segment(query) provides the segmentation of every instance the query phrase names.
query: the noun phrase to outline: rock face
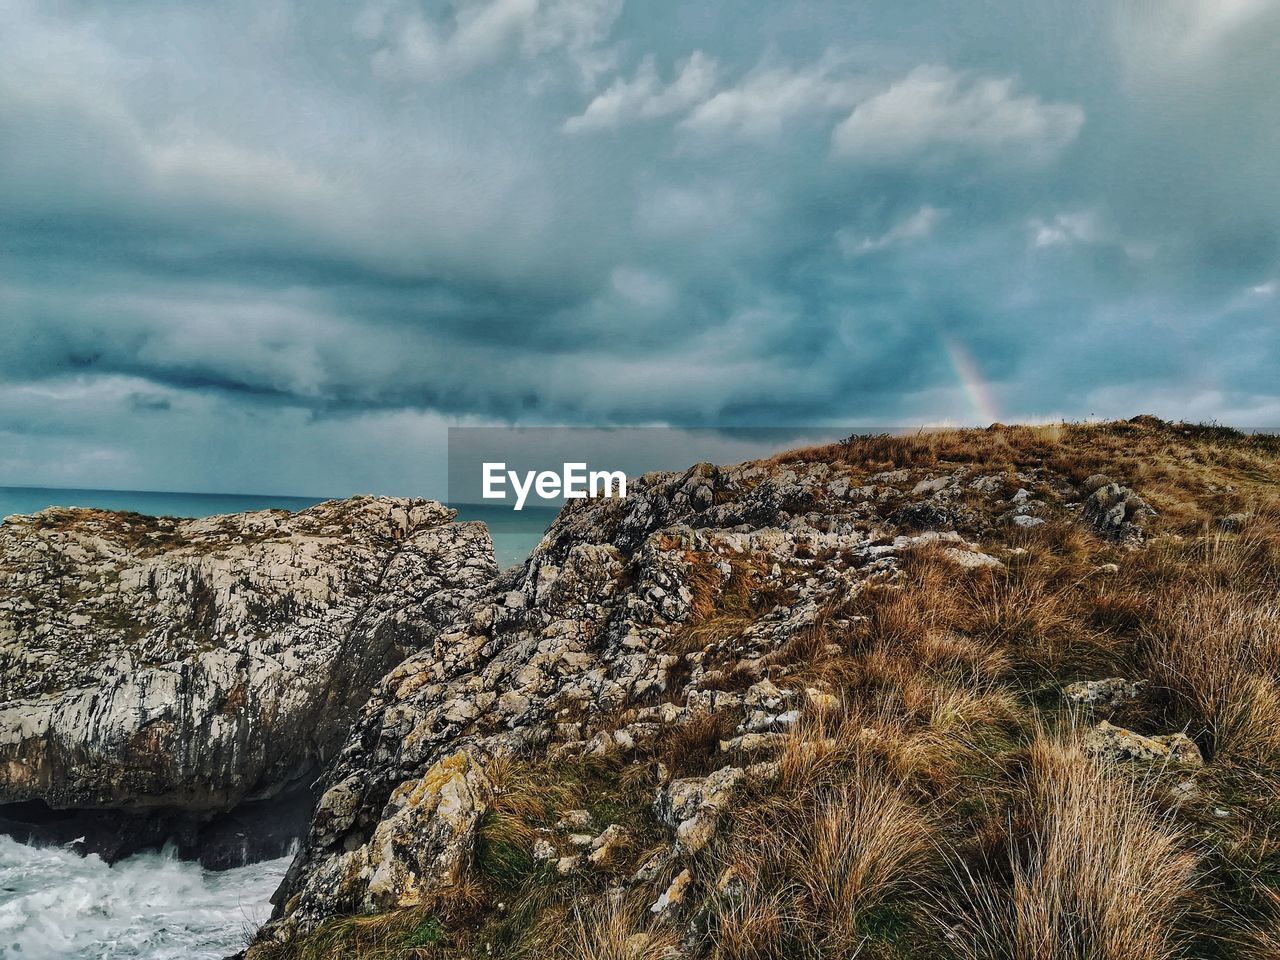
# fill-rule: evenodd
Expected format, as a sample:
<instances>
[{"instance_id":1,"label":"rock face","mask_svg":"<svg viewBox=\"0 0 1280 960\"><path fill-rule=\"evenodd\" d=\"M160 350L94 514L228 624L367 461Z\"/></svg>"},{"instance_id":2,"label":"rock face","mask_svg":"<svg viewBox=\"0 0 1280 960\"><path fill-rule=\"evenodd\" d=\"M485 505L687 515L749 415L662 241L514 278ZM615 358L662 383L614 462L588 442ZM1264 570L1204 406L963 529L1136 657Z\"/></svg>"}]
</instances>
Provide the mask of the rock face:
<instances>
[{"instance_id":1,"label":"rock face","mask_svg":"<svg viewBox=\"0 0 1280 960\"><path fill-rule=\"evenodd\" d=\"M672 778L653 800L657 817L670 828L670 845L650 871L673 870L707 843L733 792L742 785L777 775L776 755L801 712L835 704L835 694L786 676L818 624L838 618L842 604L873 579L893 574L900 558L916 550L938 550L974 575L999 576L1002 561L977 551L969 538L1015 514L1028 498L1012 501L1003 476L984 477L962 469L921 483L921 471L898 470L853 486L848 474L823 462L719 468L703 463L683 473L651 474L629 484L626 500L571 501L523 568L508 571L417 653L394 668L376 687L326 778L313 826L277 897L275 918L260 936L270 942L308 931L330 915L422 905L446 888L488 803L483 772L505 756L627 755L652 745L675 725L706 715L724 723L723 766L707 778ZM562 872L589 870L611 839L578 830L590 847L574 854L571 842L549 832L535 854ZM1029 474L1011 480L1042 491L1038 512L1065 515L1069 487L1057 494ZM680 899L676 888L661 909Z\"/></svg>"},{"instance_id":2,"label":"rock face","mask_svg":"<svg viewBox=\"0 0 1280 960\"><path fill-rule=\"evenodd\" d=\"M340 747L354 714L377 679L437 634L497 571L485 526L453 523L454 512L432 501L367 497L327 502L296 514L272 510L188 521L72 508L8 518L0 527L0 826L26 836L88 835L87 846L113 858L171 837L195 848L219 816L256 799L280 809L284 793L308 790L319 767ZM212 857L219 865L235 860L224 851Z\"/></svg>"},{"instance_id":3,"label":"rock face","mask_svg":"<svg viewBox=\"0 0 1280 960\"><path fill-rule=\"evenodd\" d=\"M1226 784L1241 812L1213 810L1213 842L1246 842L1276 791L1239 789L1214 754L1199 772L1195 736L1210 744L1213 715L1183 677L1193 664L1171 655L1173 642L1214 628L1217 606L1192 618L1178 600L1181 583L1261 564L1242 585L1211 597L1233 613L1274 586L1272 520L1261 519L1245 563L1228 567L1193 527L1244 505L1263 480L1235 490L1205 483L1199 460L1168 444L1164 427L1051 427L852 440L734 467L707 466L631 479L625 500L570 501L524 565L501 574L377 683L324 777L310 828L275 898L274 916L245 954L251 960L390 952L469 956L591 954L644 957L904 955L936 943L977 956L994 943L1021 955L1044 944L1040 928L1057 930L1047 950L1113 942L1178 950L1181 914L1152 914L1149 875L1121 878L1100 895L1055 879L1037 910L1050 919L1022 940L1009 939L1027 872L1042 869L1046 849L1065 868L1149 842L1160 847L1161 903L1187 903L1207 804ZM1127 476L1136 455L1155 448L1150 493L1163 518L1097 469ZM1274 487L1274 445L1212 454L1208 441L1193 449L1215 463L1247 464ZM920 876L945 895L920 900Z\"/></svg>"},{"instance_id":4,"label":"rock face","mask_svg":"<svg viewBox=\"0 0 1280 960\"><path fill-rule=\"evenodd\" d=\"M1085 481L1084 488L1088 495L1084 507L1084 517L1101 536L1121 542L1141 541L1145 535L1142 525L1144 521L1155 516L1155 511L1130 488L1117 483L1102 475L1093 475Z\"/></svg>"}]
</instances>

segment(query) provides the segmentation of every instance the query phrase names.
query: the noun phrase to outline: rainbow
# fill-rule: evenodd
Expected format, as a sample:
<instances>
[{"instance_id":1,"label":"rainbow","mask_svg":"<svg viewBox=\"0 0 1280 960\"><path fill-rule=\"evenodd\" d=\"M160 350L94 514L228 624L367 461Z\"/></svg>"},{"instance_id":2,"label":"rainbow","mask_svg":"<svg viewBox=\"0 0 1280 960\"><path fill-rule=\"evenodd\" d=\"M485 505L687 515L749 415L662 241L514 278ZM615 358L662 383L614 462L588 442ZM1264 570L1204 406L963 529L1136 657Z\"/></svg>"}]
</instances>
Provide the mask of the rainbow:
<instances>
[{"instance_id":1,"label":"rainbow","mask_svg":"<svg viewBox=\"0 0 1280 960\"><path fill-rule=\"evenodd\" d=\"M974 412L983 426L1000 420L994 395L991 387L983 377L972 355L962 343L944 335L942 341L946 353L963 390Z\"/></svg>"}]
</instances>

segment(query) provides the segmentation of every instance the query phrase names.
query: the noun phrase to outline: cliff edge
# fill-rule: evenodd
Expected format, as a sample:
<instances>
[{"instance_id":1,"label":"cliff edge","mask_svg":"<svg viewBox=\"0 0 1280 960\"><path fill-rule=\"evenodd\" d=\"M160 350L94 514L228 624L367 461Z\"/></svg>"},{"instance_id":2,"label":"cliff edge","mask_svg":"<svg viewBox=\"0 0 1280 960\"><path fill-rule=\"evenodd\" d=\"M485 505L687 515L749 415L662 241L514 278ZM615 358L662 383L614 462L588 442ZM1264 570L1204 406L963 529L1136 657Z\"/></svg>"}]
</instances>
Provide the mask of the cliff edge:
<instances>
[{"instance_id":1,"label":"cliff edge","mask_svg":"<svg viewBox=\"0 0 1280 960\"><path fill-rule=\"evenodd\" d=\"M188 520L69 508L7 518L0 528L0 825L19 837L65 842L83 836L76 849L113 859L170 840L219 867L257 856L277 855L312 803L311 783L344 740L352 718L378 678L454 620L472 593L496 575L491 542L482 524L453 522L454 512L432 501L363 497L320 504L296 514L275 510ZM276 821L255 850L254 826L243 805L258 801L260 814Z\"/></svg>"}]
</instances>

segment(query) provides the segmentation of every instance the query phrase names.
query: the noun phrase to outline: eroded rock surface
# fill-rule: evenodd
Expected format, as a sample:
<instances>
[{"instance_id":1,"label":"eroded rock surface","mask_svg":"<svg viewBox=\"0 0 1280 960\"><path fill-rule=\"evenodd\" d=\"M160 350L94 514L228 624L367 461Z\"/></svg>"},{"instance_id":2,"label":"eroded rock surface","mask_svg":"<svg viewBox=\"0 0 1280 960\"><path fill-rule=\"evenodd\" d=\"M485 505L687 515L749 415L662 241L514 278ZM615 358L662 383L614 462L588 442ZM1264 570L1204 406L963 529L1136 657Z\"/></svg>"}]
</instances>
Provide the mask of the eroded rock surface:
<instances>
[{"instance_id":1,"label":"eroded rock surface","mask_svg":"<svg viewBox=\"0 0 1280 960\"><path fill-rule=\"evenodd\" d=\"M1084 505L1084 517L1101 536L1120 542L1141 541L1145 536L1143 524L1157 513L1133 490L1102 475L1093 475L1086 480L1084 487L1088 495Z\"/></svg>"},{"instance_id":2,"label":"eroded rock surface","mask_svg":"<svg viewBox=\"0 0 1280 960\"><path fill-rule=\"evenodd\" d=\"M1153 736L1147 736L1103 721L1087 731L1084 741L1085 747L1090 753L1107 760L1161 762L1193 767L1200 767L1203 762L1201 753L1194 740L1182 732Z\"/></svg>"},{"instance_id":3,"label":"eroded rock surface","mask_svg":"<svg viewBox=\"0 0 1280 960\"><path fill-rule=\"evenodd\" d=\"M0 805L0 820L40 819L40 811L82 810L86 822L115 824L97 848L110 857L174 834L189 841L193 825L244 803L308 785L344 740L353 715L377 679L436 635L497 571L484 525L453 523L454 512L432 501L366 497L325 503L296 514L276 510L190 520L81 509L50 509L34 515L9 517L0 527ZM106 819L91 812L113 810Z\"/></svg>"},{"instance_id":4,"label":"eroded rock surface","mask_svg":"<svg viewBox=\"0 0 1280 960\"><path fill-rule=\"evenodd\" d=\"M1099 680L1090 680L1074 682L1064 688L1064 695L1069 702L1094 710L1116 710L1138 701L1142 698L1145 685L1143 681L1134 682L1123 678L1113 677Z\"/></svg>"},{"instance_id":5,"label":"eroded rock surface","mask_svg":"<svg viewBox=\"0 0 1280 960\"><path fill-rule=\"evenodd\" d=\"M483 770L511 756L634 756L648 750L673 727L707 714L724 723L723 767L707 778L672 778L655 799L655 814L670 831L669 846L647 869L673 871L711 839L718 818L740 786L777 776L776 756L801 711L830 709L834 693L787 678L805 643L871 580L894 576L901 558L917 550L938 551L972 575L999 575L1005 562L978 549L982 531L1021 515L1072 516L1064 504L1074 489L1051 487L1037 475L985 476L962 469L940 475L904 469L854 482L850 472L821 462L722 468L701 464L681 473L651 474L630 483L626 500L577 501L566 507L524 567L506 572L427 647L394 668L376 687L326 780L327 787L310 834L276 898L276 917L260 936L270 942L310 930L329 916L419 905L446 888L483 805ZM385 842L388 829L406 815L403 797L433 796L442 763L465 765L480 786L464 817L433 816L416 827L413 846ZM581 829L543 831L534 855L563 873L594 869L593 857L610 845L584 824ZM421 868L431 862L442 866L434 877ZM679 900L679 884L663 907Z\"/></svg>"}]
</instances>

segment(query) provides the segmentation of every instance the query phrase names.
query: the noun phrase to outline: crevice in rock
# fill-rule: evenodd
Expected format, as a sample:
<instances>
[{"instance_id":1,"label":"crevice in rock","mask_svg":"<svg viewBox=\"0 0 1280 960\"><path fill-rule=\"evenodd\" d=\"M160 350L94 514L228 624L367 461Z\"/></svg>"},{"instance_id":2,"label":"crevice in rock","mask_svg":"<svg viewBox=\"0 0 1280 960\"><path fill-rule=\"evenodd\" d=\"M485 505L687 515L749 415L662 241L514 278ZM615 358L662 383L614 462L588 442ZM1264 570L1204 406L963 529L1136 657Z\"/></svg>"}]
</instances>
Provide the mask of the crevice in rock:
<instances>
[{"instance_id":1,"label":"crevice in rock","mask_svg":"<svg viewBox=\"0 0 1280 960\"><path fill-rule=\"evenodd\" d=\"M271 798L247 801L225 812L204 816L171 807L142 811L84 808L56 809L37 799L0 805L0 833L18 841L39 846L60 846L83 855L97 855L110 864L141 852L171 849L182 859L198 861L208 869L221 870L288 855L305 831L317 798L314 768Z\"/></svg>"}]
</instances>

